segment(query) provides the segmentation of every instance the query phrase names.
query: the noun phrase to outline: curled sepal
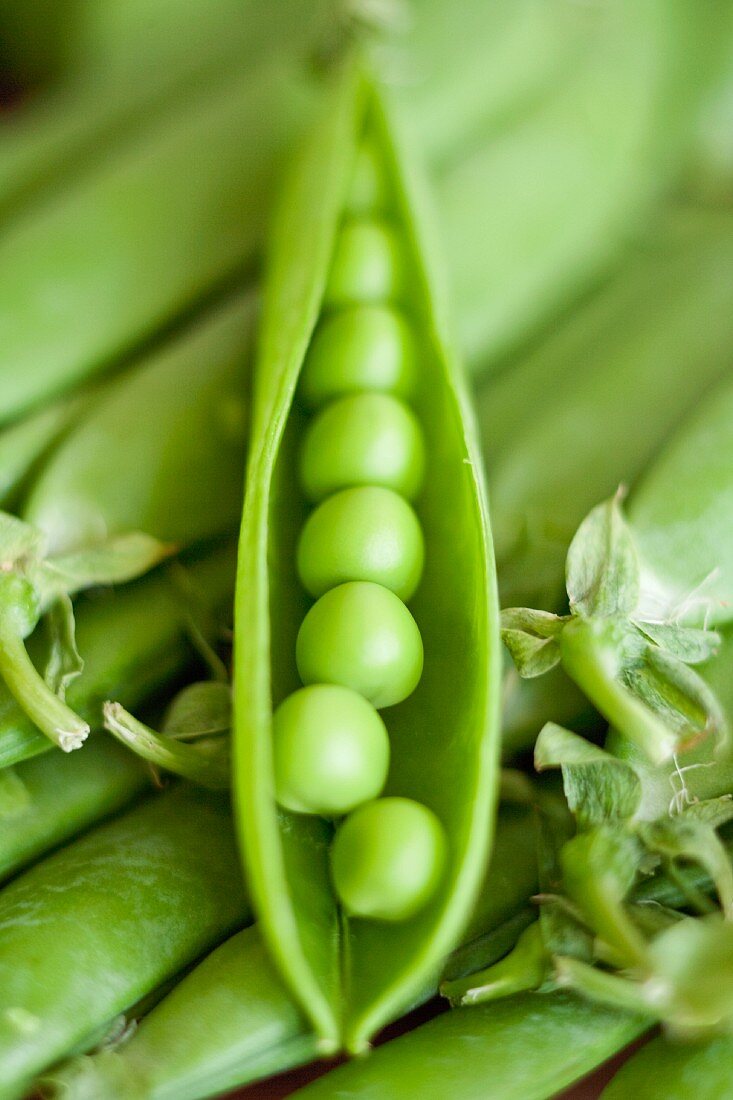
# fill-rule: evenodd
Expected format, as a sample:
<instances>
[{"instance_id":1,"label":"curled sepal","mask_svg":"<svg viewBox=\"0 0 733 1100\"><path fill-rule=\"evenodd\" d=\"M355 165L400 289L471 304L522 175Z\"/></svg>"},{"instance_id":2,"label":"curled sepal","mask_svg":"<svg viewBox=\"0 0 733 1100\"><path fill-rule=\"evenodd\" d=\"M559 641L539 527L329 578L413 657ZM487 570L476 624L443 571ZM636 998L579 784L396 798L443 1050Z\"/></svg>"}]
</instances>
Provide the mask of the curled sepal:
<instances>
[{"instance_id":1,"label":"curled sepal","mask_svg":"<svg viewBox=\"0 0 733 1100\"><path fill-rule=\"evenodd\" d=\"M637 608L640 591L640 567L633 537L620 508L621 492L593 509L580 526L569 547L566 564L566 584L572 613L589 618L629 615Z\"/></svg>"},{"instance_id":2,"label":"curled sepal","mask_svg":"<svg viewBox=\"0 0 733 1100\"><path fill-rule=\"evenodd\" d=\"M557 640L567 619L547 612L523 608L514 608L503 611L501 617L501 629L502 639L510 653L520 675L524 678L535 678L548 672L560 663L561 657Z\"/></svg>"},{"instance_id":3,"label":"curled sepal","mask_svg":"<svg viewBox=\"0 0 733 1100\"><path fill-rule=\"evenodd\" d=\"M106 702L103 708L104 726L112 735L138 755L155 766L209 788L216 789L227 788L230 783L230 752L228 736L202 734L197 736L189 730L185 735L187 740L195 740L195 744L185 744L173 735L157 732L137 719L118 703ZM202 714L203 725L209 724L206 715Z\"/></svg>"},{"instance_id":4,"label":"curled sepal","mask_svg":"<svg viewBox=\"0 0 733 1100\"><path fill-rule=\"evenodd\" d=\"M70 595L90 587L125 583L147 572L175 552L176 547L141 532L130 532L108 538L102 542L65 554L48 557L33 571L32 578L43 607L62 592Z\"/></svg>"},{"instance_id":5,"label":"curled sepal","mask_svg":"<svg viewBox=\"0 0 733 1100\"><path fill-rule=\"evenodd\" d=\"M502 959L483 970L462 979L442 983L441 994L448 999L453 1007L473 1005L502 998L520 992L538 989L550 974L550 961L545 948L539 923L535 921L524 930L512 950Z\"/></svg>"},{"instance_id":6,"label":"curled sepal","mask_svg":"<svg viewBox=\"0 0 733 1100\"><path fill-rule=\"evenodd\" d=\"M89 732L89 726L49 687L29 657L24 641L36 625L39 615L39 601L35 590L28 580L17 572L0 573L0 674L12 694L37 727L65 752L81 747Z\"/></svg>"},{"instance_id":7,"label":"curled sepal","mask_svg":"<svg viewBox=\"0 0 733 1100\"><path fill-rule=\"evenodd\" d=\"M72 601L67 594L61 594L49 607L46 617L49 639L49 651L45 671L45 680L50 689L61 699L65 699L67 687L83 672L84 663L76 643L75 619Z\"/></svg>"},{"instance_id":8,"label":"curled sepal","mask_svg":"<svg viewBox=\"0 0 733 1100\"><path fill-rule=\"evenodd\" d=\"M714 825L686 813L675 817L663 818L640 826L639 834L647 848L669 861L681 860L696 863L708 873L715 886L726 920L733 920L733 871L728 854L716 832Z\"/></svg>"},{"instance_id":9,"label":"curled sepal","mask_svg":"<svg viewBox=\"0 0 733 1100\"><path fill-rule=\"evenodd\" d=\"M630 665L623 673L624 680L638 698L677 735L681 747L704 736L713 735L721 745L728 736L728 728L725 714L715 694L699 674L672 653L655 646L647 646L644 651L642 660Z\"/></svg>"},{"instance_id":10,"label":"curled sepal","mask_svg":"<svg viewBox=\"0 0 733 1100\"><path fill-rule=\"evenodd\" d=\"M636 836L622 828L605 825L578 835L567 843L561 853L564 886L566 894L582 914L586 924L614 953L619 965L632 967L643 965L646 955L646 943L626 910L625 900L635 882L644 854L642 846Z\"/></svg>"},{"instance_id":11,"label":"curled sepal","mask_svg":"<svg viewBox=\"0 0 733 1100\"><path fill-rule=\"evenodd\" d=\"M701 664L713 657L720 647L722 640L720 634L713 630L689 627L673 622L651 622L646 620L633 618L632 621L639 631L663 651L689 665Z\"/></svg>"},{"instance_id":12,"label":"curled sepal","mask_svg":"<svg viewBox=\"0 0 733 1100\"><path fill-rule=\"evenodd\" d=\"M580 828L587 828L608 821L628 820L633 817L640 804L642 791L639 777L629 763L615 757L576 734L553 723L547 723L540 732L535 748L534 762L538 771L559 766L562 770L564 791L571 811L575 816Z\"/></svg>"},{"instance_id":13,"label":"curled sepal","mask_svg":"<svg viewBox=\"0 0 733 1100\"><path fill-rule=\"evenodd\" d=\"M727 794L720 796L691 803L685 810L685 819L699 820L714 829L718 829L733 819L733 795Z\"/></svg>"}]
</instances>

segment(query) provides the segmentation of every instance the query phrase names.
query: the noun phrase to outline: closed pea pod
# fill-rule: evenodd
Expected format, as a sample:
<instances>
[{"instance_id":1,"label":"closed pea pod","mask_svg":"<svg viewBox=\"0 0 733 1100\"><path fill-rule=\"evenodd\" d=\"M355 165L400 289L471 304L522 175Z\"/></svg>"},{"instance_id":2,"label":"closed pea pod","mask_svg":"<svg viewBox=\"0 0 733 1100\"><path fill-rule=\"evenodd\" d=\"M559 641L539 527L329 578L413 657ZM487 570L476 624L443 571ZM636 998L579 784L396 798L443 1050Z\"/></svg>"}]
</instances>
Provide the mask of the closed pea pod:
<instances>
[{"instance_id":1,"label":"closed pea pod","mask_svg":"<svg viewBox=\"0 0 733 1100\"><path fill-rule=\"evenodd\" d=\"M668 1100L684 1100L693 1095L700 1100L727 1100L733 1093L733 1041L729 1035L701 1042L674 1042L662 1037L654 1038L626 1063L602 1093L603 1100L624 1100L627 1096L637 1100L654 1100L660 1096Z\"/></svg>"},{"instance_id":2,"label":"closed pea pod","mask_svg":"<svg viewBox=\"0 0 733 1100\"><path fill-rule=\"evenodd\" d=\"M3 1070L0 1095L5 1100L23 1096L36 1074L90 1041L119 1014L248 921L248 905L243 893L227 802L181 786L98 829L40 863L4 889L0 902L2 992L0 996L0 1048ZM37 969L18 961L43 958L47 980L39 980Z\"/></svg>"},{"instance_id":3,"label":"closed pea pod","mask_svg":"<svg viewBox=\"0 0 733 1100\"><path fill-rule=\"evenodd\" d=\"M266 292L240 550L240 570L235 612L235 784L245 859L265 941L287 983L315 1027L321 1050L363 1050L375 1030L413 1001L456 942L475 898L490 838L496 757L499 659L493 561L473 426L451 352L421 218L421 194L380 94L362 74L341 73L324 117L294 166L276 218ZM339 869L333 822L315 813L294 815L276 802L277 728L272 711L303 684L325 684L351 689L380 711L390 738L390 769L383 795L363 809L405 804L423 848L424 867L410 904L401 904L388 885L381 900L394 920L354 918L368 863L361 861L350 884ZM367 322L358 321L358 340L345 339L343 359L327 331L348 313L350 334L356 304L378 317L375 344L390 330L389 372L375 377ZM383 174L372 205L363 199L361 141ZM385 846L379 870L384 883L395 882L398 863ZM393 521L372 504L376 491L395 497ZM350 184L356 178L358 219L350 212ZM318 599L310 608L297 574ZM360 810L342 824L347 838ZM351 509L352 523L340 518L340 508ZM366 837L369 858L379 854ZM319 505L308 518L306 501ZM302 402L296 394L302 370Z\"/></svg>"},{"instance_id":4,"label":"closed pea pod","mask_svg":"<svg viewBox=\"0 0 733 1100\"><path fill-rule=\"evenodd\" d=\"M102 391L88 417L62 441L33 483L20 508L21 519L0 512L0 534L6 566L0 584L0 670L6 684L33 722L56 744L68 751L80 746L90 726L63 701L65 690L82 668L75 644L70 596L87 587L130 580L157 563L174 549L225 534L236 523L242 479L221 477L222 462L241 468L245 430L243 396L246 374L246 340L253 318L254 299L239 293L184 335ZM45 614L57 639L44 681L27 655L25 641Z\"/></svg>"},{"instance_id":5,"label":"closed pea pod","mask_svg":"<svg viewBox=\"0 0 733 1100\"><path fill-rule=\"evenodd\" d=\"M580 997L556 993L517 995L495 1004L455 1009L378 1048L369 1059L356 1060L333 1071L294 1094L308 1100L347 1098L351 1100L417 1100L432 1096L460 1096L468 1100L549 1100L643 1032L645 1023L639 1017L585 1003Z\"/></svg>"},{"instance_id":6,"label":"closed pea pod","mask_svg":"<svg viewBox=\"0 0 733 1100\"><path fill-rule=\"evenodd\" d=\"M142 1019L129 1040L114 1049L105 1048L71 1060L43 1077L43 1095L66 1100L137 1100L143 1094L147 1100L198 1100L285 1070L318 1056L317 1036L280 977L267 954L258 926L240 931L212 952ZM481 966L505 953L528 919L526 901L536 888L536 824L531 807L503 805L498 816L496 838L479 904L465 933L465 942L448 959L444 976L463 975L477 957ZM415 998L422 1002L434 995L437 981L434 975Z\"/></svg>"}]
</instances>

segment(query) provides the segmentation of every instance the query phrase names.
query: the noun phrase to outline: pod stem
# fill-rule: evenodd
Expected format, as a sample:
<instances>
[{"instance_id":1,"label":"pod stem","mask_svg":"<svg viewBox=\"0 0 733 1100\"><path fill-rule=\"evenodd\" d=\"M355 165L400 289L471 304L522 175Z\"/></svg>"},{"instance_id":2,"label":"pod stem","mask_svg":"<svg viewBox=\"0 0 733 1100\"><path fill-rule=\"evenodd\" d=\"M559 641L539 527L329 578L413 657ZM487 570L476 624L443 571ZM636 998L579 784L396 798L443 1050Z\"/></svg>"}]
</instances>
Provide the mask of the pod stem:
<instances>
[{"instance_id":1,"label":"pod stem","mask_svg":"<svg viewBox=\"0 0 733 1100\"><path fill-rule=\"evenodd\" d=\"M138 755L156 766L206 787L216 789L227 788L230 784L230 769L228 739L220 736L200 740L194 745L186 744L158 733L137 719L120 704L107 701L103 708L104 726L114 737Z\"/></svg>"},{"instance_id":2,"label":"pod stem","mask_svg":"<svg viewBox=\"0 0 733 1100\"><path fill-rule=\"evenodd\" d=\"M453 1007L473 1005L502 998L516 993L538 989L548 977L549 960L541 935L539 921L536 921L523 931L514 947L503 959L481 971L456 981L444 982L441 986L441 994L447 997Z\"/></svg>"},{"instance_id":3,"label":"pod stem","mask_svg":"<svg viewBox=\"0 0 733 1100\"><path fill-rule=\"evenodd\" d=\"M637 745L649 760L656 764L661 764L671 759L678 747L678 740L674 732L668 728L616 678L618 660L612 646L604 637L601 630L602 624L592 620L574 619L566 624L559 637L563 666L571 678L612 726Z\"/></svg>"},{"instance_id":4,"label":"pod stem","mask_svg":"<svg viewBox=\"0 0 733 1100\"><path fill-rule=\"evenodd\" d=\"M12 630L0 627L0 673L10 691L20 706L37 727L59 748L67 752L80 748L90 732L90 726L51 690L30 659L23 640Z\"/></svg>"}]
</instances>

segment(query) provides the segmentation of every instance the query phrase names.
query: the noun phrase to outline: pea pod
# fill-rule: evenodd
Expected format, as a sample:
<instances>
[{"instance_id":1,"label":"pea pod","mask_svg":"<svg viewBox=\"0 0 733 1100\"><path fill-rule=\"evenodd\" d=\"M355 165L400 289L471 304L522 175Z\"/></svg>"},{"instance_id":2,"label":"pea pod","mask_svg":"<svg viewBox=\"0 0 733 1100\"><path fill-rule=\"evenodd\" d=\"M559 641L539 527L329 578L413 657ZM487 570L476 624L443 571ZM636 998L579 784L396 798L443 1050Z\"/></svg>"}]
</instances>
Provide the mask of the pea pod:
<instances>
[{"instance_id":1,"label":"pea pod","mask_svg":"<svg viewBox=\"0 0 733 1100\"><path fill-rule=\"evenodd\" d=\"M0 434L0 502L5 507L16 500L30 476L54 445L74 424L79 416L88 412L94 401L97 392L91 390L57 400L7 427Z\"/></svg>"},{"instance_id":2,"label":"pea pod","mask_svg":"<svg viewBox=\"0 0 733 1100\"><path fill-rule=\"evenodd\" d=\"M91 1038L115 1017L243 923L248 918L227 805L200 792L179 788L147 803L63 849L5 887L0 898L1 949L0 1044L3 1072L0 1093L4 1100L22 1096L36 1074ZM41 958L45 967L41 979L32 961Z\"/></svg>"},{"instance_id":3,"label":"pea pod","mask_svg":"<svg viewBox=\"0 0 733 1100\"><path fill-rule=\"evenodd\" d=\"M578 59L568 59L559 78L535 100L517 104L508 121L446 174L438 189L439 210L443 221L463 349L477 372L499 371L517 349L540 337L555 315L577 300L621 258L631 227L639 223L673 179L686 152L705 79L715 75L721 45L730 35L726 4L703 10L691 2L625 2L582 10L581 16L598 21ZM553 16L557 27L569 13L564 9ZM578 117L577 102L588 104L588 113ZM522 54L515 59L516 69L522 69ZM687 70L680 62L683 56L692 64Z\"/></svg>"},{"instance_id":4,"label":"pea pod","mask_svg":"<svg viewBox=\"0 0 733 1100\"><path fill-rule=\"evenodd\" d=\"M727 377L692 412L681 431L667 444L637 488L629 504L629 516L638 546L646 586L644 611L663 619L674 617L691 625L715 627L729 622L733 616L733 551L731 545L733 506L733 385Z\"/></svg>"},{"instance_id":5,"label":"pea pod","mask_svg":"<svg viewBox=\"0 0 733 1100\"><path fill-rule=\"evenodd\" d=\"M103 1050L77 1060L42 1079L43 1095L78 1100L131 1100L144 1095L149 1100L175 1096L180 1100L207 1097L313 1060L319 1051L316 1038L272 964L256 926L235 934L206 958L140 1024L130 1041L118 1049Z\"/></svg>"},{"instance_id":6,"label":"pea pod","mask_svg":"<svg viewBox=\"0 0 733 1100\"><path fill-rule=\"evenodd\" d=\"M518 995L492 1005L455 1009L376 1049L371 1057L342 1066L295 1093L304 1100L345 1097L387 1100L414 1100L435 1094L460 1096L468 1100L548 1100L639 1035L646 1025L635 1016L598 1008L566 993Z\"/></svg>"},{"instance_id":7,"label":"pea pod","mask_svg":"<svg viewBox=\"0 0 733 1100\"><path fill-rule=\"evenodd\" d=\"M496 763L499 653L495 638L496 610L491 547L472 424L445 332L433 274L426 258L415 185L378 92L364 77L348 72L337 86L328 113L295 166L276 218L265 302L242 530L235 614L235 769L240 828L248 871L264 936L284 976L316 1027L324 1049L362 1049L375 1029L407 1005L454 944L474 900L489 840ZM404 251L404 294L420 348L414 403L426 439L427 471L417 510L425 535L426 571L411 608L425 644L426 660L420 686L406 703L388 713L392 763L388 793L410 796L434 812L447 834L448 862L438 893L417 918L387 925L349 919L338 908L329 880L328 849L333 829L324 819L278 814L273 798L272 709L296 683L295 629L307 605L295 582L293 541L303 508L292 480L293 445L302 434L303 416L293 399L304 357L323 306L330 269L330 297L346 297L353 270L334 255L339 224L346 211L359 138L367 127L370 145L385 166L380 186L396 229L393 248ZM371 587L357 583L326 592L326 619L344 595L358 597L367 631L374 607L396 609L397 597L382 587L373 603ZM299 639L301 666L320 659L314 620L306 643ZM399 278L401 260L384 275ZM448 685L461 681L460 700ZM453 501L448 523L445 500ZM333 419L334 403L323 411ZM414 665L406 674L414 686ZM336 644L334 661L344 656Z\"/></svg>"},{"instance_id":8,"label":"pea pod","mask_svg":"<svg viewBox=\"0 0 733 1100\"><path fill-rule=\"evenodd\" d=\"M676 1043L664 1038L655 1038L638 1052L622 1067L602 1093L603 1100L620 1100L632 1096L637 1100L651 1100L662 1096L667 1100L683 1100L692 1095L704 1100L724 1100L731 1095L731 1083L733 1072L733 1041L728 1036L704 1042Z\"/></svg>"},{"instance_id":9,"label":"pea pod","mask_svg":"<svg viewBox=\"0 0 733 1100\"><path fill-rule=\"evenodd\" d=\"M257 927L238 933L205 959L148 1016L144 1017L128 1042L113 1050L103 1050L72 1060L44 1079L44 1092L70 1100L129 1100L142 1094L149 1100L160 1100L175 1095L178 1100L195 1100L278 1073L315 1058L318 1053L317 1037L269 959ZM469 960L480 957L482 965L494 957L486 943L500 954L510 946L525 923L525 902L536 887L536 832L530 807L503 806L498 817L496 840L479 905L466 932L467 943L449 958L451 977L462 973ZM435 985L423 991L425 1000L435 992Z\"/></svg>"},{"instance_id":10,"label":"pea pod","mask_svg":"<svg viewBox=\"0 0 733 1100\"><path fill-rule=\"evenodd\" d=\"M634 242L625 262L613 278L503 375L482 388L477 401L493 503L492 510L503 603L560 608L563 596L563 566L571 537L588 511L623 483L632 490L665 443L710 387L723 380L730 363L731 319L728 303L733 288L733 221L728 211L701 211L688 208L668 213ZM642 424L623 414L631 402Z\"/></svg>"},{"instance_id":11,"label":"pea pod","mask_svg":"<svg viewBox=\"0 0 733 1100\"><path fill-rule=\"evenodd\" d=\"M243 294L226 303L194 329L109 386L89 416L58 447L35 480L21 507L22 520L0 513L5 568L0 589L0 670L8 687L36 725L67 752L83 742L89 727L63 700L65 689L82 668L76 645L70 596L88 586L127 580L145 571L171 551L170 542L182 547L226 533L236 523L241 493L241 472L245 430L244 401L247 339L253 319L253 298ZM43 681L27 655L24 642L44 614L57 634ZM234 474L221 477L228 466Z\"/></svg>"},{"instance_id":12,"label":"pea pod","mask_svg":"<svg viewBox=\"0 0 733 1100\"><path fill-rule=\"evenodd\" d=\"M115 814L150 785L150 778L143 767L129 754L123 752L106 738L95 738L84 752L68 757L55 753L31 760L19 768L0 772L0 880L6 879L50 849L63 843L100 819Z\"/></svg>"},{"instance_id":13,"label":"pea pod","mask_svg":"<svg viewBox=\"0 0 733 1100\"><path fill-rule=\"evenodd\" d=\"M323 36L324 20L333 14L328 2L317 11L286 1L275 8L255 0L236 5L229 0L187 0L183 3L158 3L152 11L145 2L93 2L54 5L54 14L61 17L64 29L56 35L47 9L43 10L42 26L56 46L63 45L63 70L34 95L16 105L0 126L0 209L5 217L14 217L28 205L67 186L146 125L172 107L185 113L205 87L227 79L235 68L249 67L267 45L268 50L286 51L294 69ZM33 43L28 30L28 3L17 4L20 20L2 24L4 47Z\"/></svg>"},{"instance_id":14,"label":"pea pod","mask_svg":"<svg viewBox=\"0 0 733 1100\"><path fill-rule=\"evenodd\" d=\"M222 470L235 470L243 451L246 417L244 403L255 312L254 295L240 291L109 385L91 413L70 432L37 475L20 506L19 517L46 533L51 553L59 553L98 543L108 536L127 530L143 530L163 541L185 546L229 532L242 491L241 476L221 477Z\"/></svg>"},{"instance_id":15,"label":"pea pod","mask_svg":"<svg viewBox=\"0 0 733 1100\"><path fill-rule=\"evenodd\" d=\"M311 102L310 82L284 64L271 63L260 72L237 74L201 94L193 107L181 113L174 105L149 123L100 164L34 210L30 208L5 230L0 248L2 270L15 273L1 289L0 334L4 421L72 386L133 350L208 294L237 278L251 265L260 243L273 170ZM57 295L59 285L64 288L63 301Z\"/></svg>"}]
</instances>

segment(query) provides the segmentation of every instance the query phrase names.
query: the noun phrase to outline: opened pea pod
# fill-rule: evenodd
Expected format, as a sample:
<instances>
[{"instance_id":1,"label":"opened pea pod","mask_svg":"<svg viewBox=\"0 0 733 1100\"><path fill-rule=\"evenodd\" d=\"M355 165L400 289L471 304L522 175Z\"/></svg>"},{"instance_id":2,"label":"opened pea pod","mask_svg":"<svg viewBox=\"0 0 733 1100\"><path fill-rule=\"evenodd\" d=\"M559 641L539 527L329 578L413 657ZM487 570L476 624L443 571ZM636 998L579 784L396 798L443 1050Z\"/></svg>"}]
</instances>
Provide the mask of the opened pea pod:
<instances>
[{"instance_id":1,"label":"opened pea pod","mask_svg":"<svg viewBox=\"0 0 733 1100\"><path fill-rule=\"evenodd\" d=\"M263 315L235 608L234 707L234 770L243 851L264 938L285 979L314 1025L322 1050L364 1050L375 1030L420 998L460 935L477 893L492 832L498 755L499 649L493 554L474 427L446 332L439 289L425 240L420 189L381 94L362 72L341 73L322 119L293 167L275 220Z\"/></svg>"}]
</instances>

